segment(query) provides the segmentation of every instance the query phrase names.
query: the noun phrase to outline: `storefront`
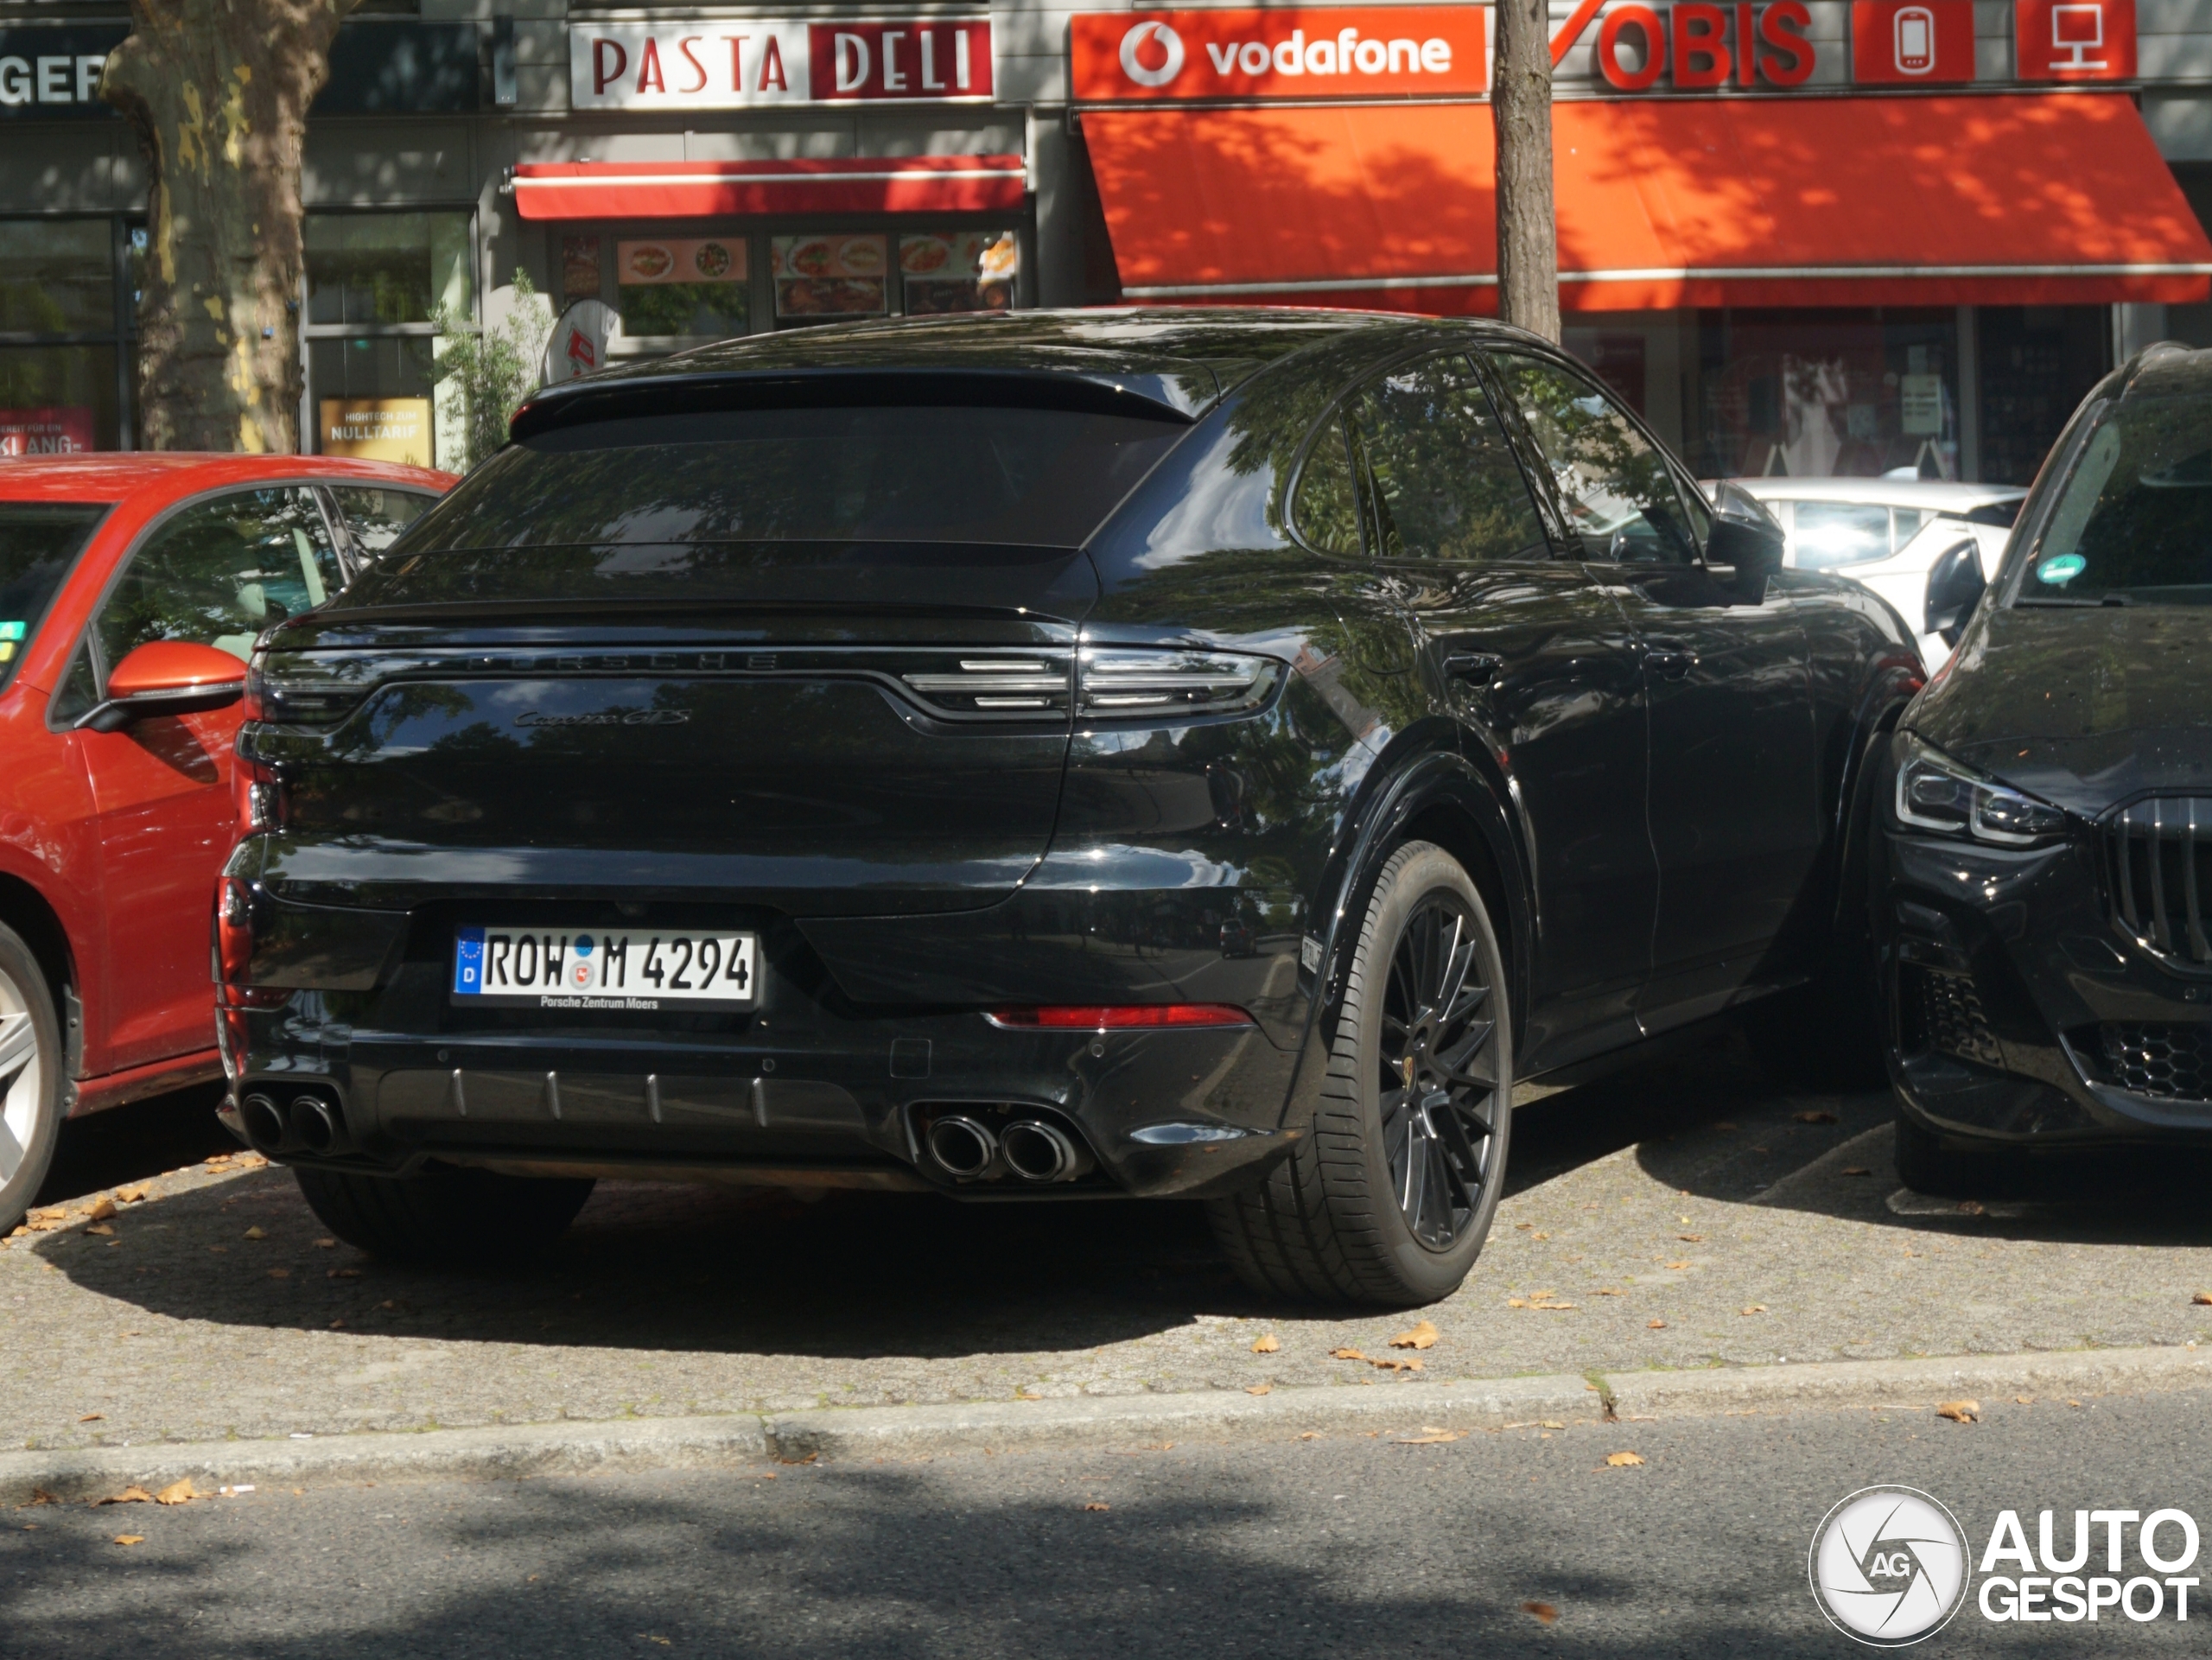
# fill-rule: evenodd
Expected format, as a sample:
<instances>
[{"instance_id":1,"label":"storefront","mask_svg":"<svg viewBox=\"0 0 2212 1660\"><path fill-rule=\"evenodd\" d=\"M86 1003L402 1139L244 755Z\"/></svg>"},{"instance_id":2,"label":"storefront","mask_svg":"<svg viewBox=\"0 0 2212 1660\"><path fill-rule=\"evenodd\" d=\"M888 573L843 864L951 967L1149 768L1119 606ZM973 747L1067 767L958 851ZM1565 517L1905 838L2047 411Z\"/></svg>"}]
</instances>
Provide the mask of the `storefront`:
<instances>
[{"instance_id":1,"label":"storefront","mask_svg":"<svg viewBox=\"0 0 2212 1660\"><path fill-rule=\"evenodd\" d=\"M2131 0L2024 1L2002 10L1962 0L1649 6L1588 0L1556 24L1555 166L1565 338L1709 474L1917 473L1923 477L2024 480L2143 311L2201 303L2212 289L2212 249L2136 105L2136 29ZM1483 37L1452 34L1452 9L1347 9L1078 16L1071 33L1071 84L1126 298L1169 303L1341 303L1461 315L1495 310L1494 136L1489 110L1462 90L1480 74Z\"/></svg>"},{"instance_id":2,"label":"storefront","mask_svg":"<svg viewBox=\"0 0 2212 1660\"><path fill-rule=\"evenodd\" d=\"M1068 14L1045 5L601 9L551 0L531 16L460 15L459 0L419 0L345 24L308 136L302 429L317 449L439 461L457 455L461 412L436 376L439 334L498 324L523 273L556 304L603 302L616 360L838 319L1109 302L1351 304L1460 315L1495 307L1489 10L1476 4ZM2108 0L1753 0L1751 4L1557 0L1560 255L1567 338L1707 473L1886 472L2013 480L2031 472L2080 391L2121 352L2167 334L2212 341L2212 254L2187 193L2212 207L2212 29ZM0 452L130 445L135 249L143 243L144 170L126 125L96 96L99 63L129 25L25 0L0 0Z\"/></svg>"}]
</instances>

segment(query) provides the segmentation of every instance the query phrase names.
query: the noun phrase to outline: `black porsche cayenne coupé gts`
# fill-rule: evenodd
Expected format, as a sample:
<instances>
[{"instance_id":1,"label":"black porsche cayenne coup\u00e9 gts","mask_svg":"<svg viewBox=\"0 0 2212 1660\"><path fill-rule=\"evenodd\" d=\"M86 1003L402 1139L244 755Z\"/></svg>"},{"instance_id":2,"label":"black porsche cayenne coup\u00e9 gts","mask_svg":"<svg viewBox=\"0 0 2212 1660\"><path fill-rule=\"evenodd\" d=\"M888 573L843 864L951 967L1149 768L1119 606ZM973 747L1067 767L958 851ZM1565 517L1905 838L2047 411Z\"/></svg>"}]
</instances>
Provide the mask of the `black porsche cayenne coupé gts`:
<instances>
[{"instance_id":1,"label":"black porsche cayenne coup\u00e9 gts","mask_svg":"<svg viewBox=\"0 0 2212 1660\"><path fill-rule=\"evenodd\" d=\"M1946 666L1909 714L1878 773L1884 828L1878 839L1876 923L1886 979L1890 1063L1900 1104L1899 1166L1910 1184L1933 1192L1969 1193L2005 1173L1990 1154L2107 1142L2202 1141L2212 1126L2212 355L2164 345L2137 357L2091 391L2024 502L2003 565Z\"/></svg>"},{"instance_id":2,"label":"black porsche cayenne coup\u00e9 gts","mask_svg":"<svg viewBox=\"0 0 2212 1660\"><path fill-rule=\"evenodd\" d=\"M1840 578L1779 569L1780 534L1753 503L1708 500L1637 419L1569 357L1511 328L1356 315L1255 312L1039 314L859 327L723 345L542 393L515 417L512 444L442 500L340 599L268 636L249 686L247 822L219 894L216 945L235 1129L287 1163L334 1232L391 1255L459 1253L563 1227L601 1174L932 1190L971 1199L1115 1194L1205 1199L1239 1271L1273 1294L1404 1304L1450 1292L1479 1250L1504 1178L1513 1083L1817 976L1830 951L1864 766L1922 679L1910 633L1881 601Z\"/></svg>"}]
</instances>

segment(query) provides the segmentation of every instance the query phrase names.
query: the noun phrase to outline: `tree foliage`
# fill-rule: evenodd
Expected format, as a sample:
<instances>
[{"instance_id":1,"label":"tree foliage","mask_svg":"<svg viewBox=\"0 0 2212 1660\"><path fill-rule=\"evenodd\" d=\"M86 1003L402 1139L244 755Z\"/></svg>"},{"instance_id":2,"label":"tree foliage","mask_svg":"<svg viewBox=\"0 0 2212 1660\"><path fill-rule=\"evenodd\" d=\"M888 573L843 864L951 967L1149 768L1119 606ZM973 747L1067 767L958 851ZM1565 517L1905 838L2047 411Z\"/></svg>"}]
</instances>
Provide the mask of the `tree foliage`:
<instances>
[{"instance_id":1,"label":"tree foliage","mask_svg":"<svg viewBox=\"0 0 2212 1660\"><path fill-rule=\"evenodd\" d=\"M518 268L514 274L514 301L505 321L497 326L475 330L467 313L442 305L432 315L440 339L435 380L456 385L463 405L462 443L455 464L463 472L487 459L505 445L512 414L540 384L543 353L556 321L550 303L537 293L526 271Z\"/></svg>"}]
</instances>

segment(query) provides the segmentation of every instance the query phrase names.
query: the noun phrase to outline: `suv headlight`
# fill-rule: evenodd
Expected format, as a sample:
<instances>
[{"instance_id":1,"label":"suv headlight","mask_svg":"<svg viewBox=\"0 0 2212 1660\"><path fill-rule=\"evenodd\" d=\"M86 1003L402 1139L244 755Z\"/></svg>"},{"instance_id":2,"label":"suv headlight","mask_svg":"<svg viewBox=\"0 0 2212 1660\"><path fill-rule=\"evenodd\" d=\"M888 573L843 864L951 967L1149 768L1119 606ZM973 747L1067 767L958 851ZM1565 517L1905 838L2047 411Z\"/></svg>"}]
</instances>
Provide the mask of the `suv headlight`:
<instances>
[{"instance_id":1,"label":"suv headlight","mask_svg":"<svg viewBox=\"0 0 2212 1660\"><path fill-rule=\"evenodd\" d=\"M2029 846L2063 833L2068 821L2063 811L1998 783L1907 732L1899 734L1894 811L1900 823L1916 829L1969 836L1977 841L2012 847Z\"/></svg>"}]
</instances>

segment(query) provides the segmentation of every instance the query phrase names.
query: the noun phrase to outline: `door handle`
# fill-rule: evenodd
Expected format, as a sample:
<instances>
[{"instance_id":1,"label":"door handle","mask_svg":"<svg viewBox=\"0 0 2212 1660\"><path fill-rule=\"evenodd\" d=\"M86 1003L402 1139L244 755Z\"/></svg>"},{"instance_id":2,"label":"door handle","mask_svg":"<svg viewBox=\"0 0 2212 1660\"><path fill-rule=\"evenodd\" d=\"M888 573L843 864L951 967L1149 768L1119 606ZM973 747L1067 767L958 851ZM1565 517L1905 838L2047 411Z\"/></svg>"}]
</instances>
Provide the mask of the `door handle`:
<instances>
[{"instance_id":1,"label":"door handle","mask_svg":"<svg viewBox=\"0 0 2212 1660\"><path fill-rule=\"evenodd\" d=\"M1503 658L1487 653L1459 653L1447 656L1444 660L1443 667L1447 676L1479 686L1488 686L1503 666Z\"/></svg>"},{"instance_id":2,"label":"door handle","mask_svg":"<svg viewBox=\"0 0 2212 1660\"><path fill-rule=\"evenodd\" d=\"M1685 652L1671 650L1648 651L1644 656L1644 663L1662 677L1669 680L1680 680L1685 677L1694 665L1696 659L1694 654Z\"/></svg>"}]
</instances>

